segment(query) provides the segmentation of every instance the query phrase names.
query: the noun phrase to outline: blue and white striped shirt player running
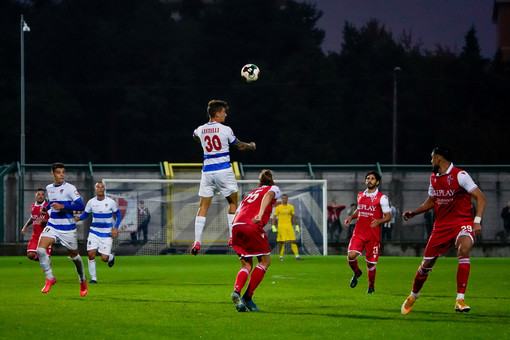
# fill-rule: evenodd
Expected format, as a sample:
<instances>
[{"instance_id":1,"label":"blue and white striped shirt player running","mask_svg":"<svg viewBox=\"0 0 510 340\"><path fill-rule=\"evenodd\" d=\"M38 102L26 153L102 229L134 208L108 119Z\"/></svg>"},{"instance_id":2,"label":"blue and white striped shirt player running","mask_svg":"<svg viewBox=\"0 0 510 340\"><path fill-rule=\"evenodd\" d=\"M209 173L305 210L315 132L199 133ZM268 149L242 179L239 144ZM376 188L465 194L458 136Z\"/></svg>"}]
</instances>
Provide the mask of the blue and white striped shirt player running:
<instances>
[{"instance_id":1,"label":"blue and white striped shirt player running","mask_svg":"<svg viewBox=\"0 0 510 340\"><path fill-rule=\"evenodd\" d=\"M86 205L84 213L80 217L80 221L88 217L91 212L92 214L92 223L89 232L99 237L106 237L110 239L112 228L118 228L121 221L121 214L117 207L116 201L106 196L103 200L99 200L95 197L89 200ZM115 227L113 223L113 212L116 216Z\"/></svg>"},{"instance_id":2,"label":"blue and white striped shirt player running","mask_svg":"<svg viewBox=\"0 0 510 340\"><path fill-rule=\"evenodd\" d=\"M72 213L76 210L79 211L83 210L85 206L81 197L75 186L65 181L62 185L49 184L46 188L46 192L49 201L48 206L49 207L54 203L58 203L64 205L64 209L58 210L52 207L49 210L49 219L46 225L62 231L76 230L76 224Z\"/></svg>"}]
</instances>

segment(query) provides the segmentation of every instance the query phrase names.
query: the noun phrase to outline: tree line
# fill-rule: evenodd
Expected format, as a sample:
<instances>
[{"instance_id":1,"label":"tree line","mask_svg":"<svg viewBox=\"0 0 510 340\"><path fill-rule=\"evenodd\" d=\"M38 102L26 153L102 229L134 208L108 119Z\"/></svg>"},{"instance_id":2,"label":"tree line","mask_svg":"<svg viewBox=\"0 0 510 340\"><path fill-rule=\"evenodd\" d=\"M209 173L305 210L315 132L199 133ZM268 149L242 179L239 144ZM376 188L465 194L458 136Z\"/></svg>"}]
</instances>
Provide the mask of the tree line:
<instances>
[{"instance_id":1,"label":"tree line","mask_svg":"<svg viewBox=\"0 0 510 340\"><path fill-rule=\"evenodd\" d=\"M459 54L439 45L429 51L405 32L396 36L375 18L360 27L344 21L340 52L323 52L321 46L326 32L316 27L322 13L312 4L293 1L261 0L221 0L207 5L198 0L175 2L152 0L48 0L18 1L11 0L0 3L1 46L0 61L0 164L20 160L20 14L32 30L24 33L26 93L26 163L50 163L57 160L66 163L154 163L166 160L174 162L202 162L202 149L191 137L193 130L207 120L206 107L210 99L224 99L231 105L226 122L240 140L257 142L257 151L248 153L232 151L231 159L250 164L327 164L392 163L392 143L394 75L397 79L398 153L397 164L427 164L432 146L443 145L452 148L455 162L466 164L507 164L509 158L509 64L502 61L501 52L495 51L492 59L482 58L475 26L466 28L465 44ZM248 84L241 80L240 69L246 63L254 63L261 68L260 80Z\"/></svg>"}]
</instances>

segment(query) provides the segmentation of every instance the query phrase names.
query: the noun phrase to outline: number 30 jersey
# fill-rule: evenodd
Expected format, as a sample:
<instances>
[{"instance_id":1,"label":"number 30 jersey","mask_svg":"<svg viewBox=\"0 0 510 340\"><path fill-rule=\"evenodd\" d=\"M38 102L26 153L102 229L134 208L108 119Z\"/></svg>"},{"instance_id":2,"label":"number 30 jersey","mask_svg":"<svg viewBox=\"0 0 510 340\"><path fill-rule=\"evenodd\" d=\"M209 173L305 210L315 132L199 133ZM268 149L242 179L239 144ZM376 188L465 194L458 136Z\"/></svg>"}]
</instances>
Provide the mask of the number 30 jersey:
<instances>
[{"instance_id":1,"label":"number 30 jersey","mask_svg":"<svg viewBox=\"0 0 510 340\"><path fill-rule=\"evenodd\" d=\"M207 123L197 128L193 134L199 138L204 152L203 172L213 172L228 169L231 167L230 162L229 150L230 144L234 143L237 139L234 134L231 128L220 123L215 122L211 123Z\"/></svg>"}]
</instances>

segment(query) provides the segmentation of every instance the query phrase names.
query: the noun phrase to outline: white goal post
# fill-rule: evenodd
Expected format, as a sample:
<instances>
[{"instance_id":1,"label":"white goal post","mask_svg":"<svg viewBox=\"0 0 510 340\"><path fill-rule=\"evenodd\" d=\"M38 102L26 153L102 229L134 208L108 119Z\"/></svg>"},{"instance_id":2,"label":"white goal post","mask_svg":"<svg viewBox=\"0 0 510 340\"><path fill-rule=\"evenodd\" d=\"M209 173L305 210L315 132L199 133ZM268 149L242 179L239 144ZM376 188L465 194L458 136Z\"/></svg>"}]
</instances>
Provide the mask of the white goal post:
<instances>
[{"instance_id":1,"label":"white goal post","mask_svg":"<svg viewBox=\"0 0 510 340\"><path fill-rule=\"evenodd\" d=\"M199 179L160 179L103 179L107 195L117 201L122 215L118 238L114 243L113 250L121 253L124 245L137 245L136 255L165 254L171 249L190 247L194 240L194 224L199 202L198 192L200 184ZM327 180L278 180L274 183L280 187L281 191L289 196L289 204L294 206L300 230L296 235L300 253L312 255L327 255ZM202 252L234 253L227 245L229 237L227 217L228 205L224 197L216 194L208 211L206 223L202 237ZM145 241L138 225L138 206L142 200L152 216L148 227L148 241ZM256 188L258 184L258 180L238 180L239 192L238 202L240 203L243 197ZM271 231L271 221L265 227L273 252L276 252L276 236Z\"/></svg>"}]
</instances>

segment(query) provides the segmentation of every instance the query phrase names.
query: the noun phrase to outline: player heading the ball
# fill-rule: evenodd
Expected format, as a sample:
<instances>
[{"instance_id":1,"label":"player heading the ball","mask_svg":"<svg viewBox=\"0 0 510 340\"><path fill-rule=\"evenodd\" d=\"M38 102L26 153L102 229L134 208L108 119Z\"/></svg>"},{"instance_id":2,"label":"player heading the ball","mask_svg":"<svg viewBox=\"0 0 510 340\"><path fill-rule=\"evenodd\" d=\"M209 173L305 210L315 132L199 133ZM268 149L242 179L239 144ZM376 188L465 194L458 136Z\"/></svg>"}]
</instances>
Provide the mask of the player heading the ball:
<instances>
[{"instance_id":1,"label":"player heading the ball","mask_svg":"<svg viewBox=\"0 0 510 340\"><path fill-rule=\"evenodd\" d=\"M237 207L237 198L238 186L230 162L229 148L231 144L239 150L243 151L256 150L255 142L245 143L236 138L231 128L223 124L227 116L227 112L229 108L227 102L220 100L212 100L208 102L207 110L209 118L209 122L196 128L193 133L193 138L197 141L201 143L204 154L204 158L199 193L200 200L198 212L195 221L195 241L190 252L194 255L197 255L200 249L200 244L203 230L205 226L207 212L210 206L213 196L217 192L223 195L226 199L229 205L228 212L228 225L230 238L229 245L231 245L232 231L232 223Z\"/></svg>"}]
</instances>

